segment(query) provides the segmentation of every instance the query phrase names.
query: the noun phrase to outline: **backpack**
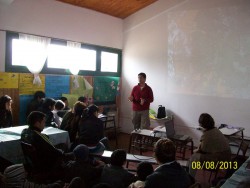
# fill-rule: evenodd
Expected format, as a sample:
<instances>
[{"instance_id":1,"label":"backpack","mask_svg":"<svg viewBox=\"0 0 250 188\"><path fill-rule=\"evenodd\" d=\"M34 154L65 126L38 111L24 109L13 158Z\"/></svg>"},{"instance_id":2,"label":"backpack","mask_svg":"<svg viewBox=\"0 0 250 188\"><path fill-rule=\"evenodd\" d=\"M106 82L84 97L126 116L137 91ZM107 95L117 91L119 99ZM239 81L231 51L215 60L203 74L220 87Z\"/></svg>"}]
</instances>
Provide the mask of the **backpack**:
<instances>
[{"instance_id":1,"label":"backpack","mask_svg":"<svg viewBox=\"0 0 250 188\"><path fill-rule=\"evenodd\" d=\"M160 105L159 104L157 116L158 119L163 118L167 117L166 116L166 111L164 106Z\"/></svg>"}]
</instances>

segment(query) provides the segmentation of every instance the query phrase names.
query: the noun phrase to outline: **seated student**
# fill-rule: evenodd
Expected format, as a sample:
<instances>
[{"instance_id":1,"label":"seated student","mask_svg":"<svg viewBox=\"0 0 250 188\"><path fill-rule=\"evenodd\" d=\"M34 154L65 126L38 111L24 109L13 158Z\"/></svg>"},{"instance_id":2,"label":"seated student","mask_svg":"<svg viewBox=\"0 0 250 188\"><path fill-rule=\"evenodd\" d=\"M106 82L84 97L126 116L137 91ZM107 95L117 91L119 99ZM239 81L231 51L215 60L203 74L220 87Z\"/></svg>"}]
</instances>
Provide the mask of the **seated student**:
<instances>
[{"instance_id":1,"label":"seated student","mask_svg":"<svg viewBox=\"0 0 250 188\"><path fill-rule=\"evenodd\" d=\"M144 188L145 186L145 181L147 177L148 176L154 172L154 170L152 164L148 162L144 161L144 162L139 163L137 167L137 176L138 180L134 183L133 183L128 187L131 188Z\"/></svg>"},{"instance_id":2,"label":"seated student","mask_svg":"<svg viewBox=\"0 0 250 188\"><path fill-rule=\"evenodd\" d=\"M168 188L166 187L173 188L171 187L178 188L186 188L190 186L192 182L187 173L180 165L180 164L176 162L175 157L176 153L176 149L174 143L170 140L166 138L165 139L161 139L156 142L154 149L154 154L158 164L161 165L157 168L156 168L154 172L146 178L145 184L145 188Z\"/></svg>"},{"instance_id":3,"label":"seated student","mask_svg":"<svg viewBox=\"0 0 250 188\"><path fill-rule=\"evenodd\" d=\"M28 126L30 127L24 129L21 134L21 141L32 145L35 149L35 155L36 161L27 161L25 166L28 173L28 178L38 183L49 183L58 180L62 178L64 174L62 173L63 165L63 161L65 154L60 150L55 148L53 144L50 141L47 135L41 133L45 126L46 116L43 112L33 111L28 117ZM24 151L24 155L26 155L25 153ZM26 157L29 158L29 156Z\"/></svg>"},{"instance_id":4,"label":"seated student","mask_svg":"<svg viewBox=\"0 0 250 188\"><path fill-rule=\"evenodd\" d=\"M73 110L70 111L66 113L62 120L62 122L60 128L60 129L65 130L69 132L70 142L76 144L76 137L78 129L78 125L84 110L86 108L85 104L79 101L74 104Z\"/></svg>"},{"instance_id":5,"label":"seated student","mask_svg":"<svg viewBox=\"0 0 250 188\"><path fill-rule=\"evenodd\" d=\"M89 157L89 151L88 147L82 144L79 144L73 151L73 152L75 156L75 161L70 161L67 165L68 168L69 166L69 170L67 172L67 176L69 179L69 180L76 176L81 177L86 187L91 187L96 184L99 180L101 176L102 170L103 165L104 167L104 163L99 161L93 160Z\"/></svg>"},{"instance_id":6,"label":"seated student","mask_svg":"<svg viewBox=\"0 0 250 188\"><path fill-rule=\"evenodd\" d=\"M29 114L33 111L41 111L42 105L42 99L46 98L45 97L45 93L42 91L36 91L34 95L34 97L30 102L27 107L26 116L27 118Z\"/></svg>"},{"instance_id":7,"label":"seated student","mask_svg":"<svg viewBox=\"0 0 250 188\"><path fill-rule=\"evenodd\" d=\"M112 188L125 188L129 185L135 180L135 176L127 170L123 168L124 163L125 165L126 160L126 156L127 154L125 150L121 149L117 149L112 153L110 161L111 164L104 167L103 170L100 183L106 183L110 185L111 185Z\"/></svg>"},{"instance_id":8,"label":"seated student","mask_svg":"<svg viewBox=\"0 0 250 188\"><path fill-rule=\"evenodd\" d=\"M58 126L55 122L55 118L53 112L52 112L55 108L56 101L54 99L50 98L45 98L45 99L42 104L42 112L46 114L46 119L45 126L48 127L58 127Z\"/></svg>"},{"instance_id":9,"label":"seated student","mask_svg":"<svg viewBox=\"0 0 250 188\"><path fill-rule=\"evenodd\" d=\"M13 126L12 107L11 109L12 100L10 96L6 95L5 95L0 98L0 128L4 128Z\"/></svg>"},{"instance_id":10,"label":"seated student","mask_svg":"<svg viewBox=\"0 0 250 188\"><path fill-rule=\"evenodd\" d=\"M78 99L78 101L83 102L86 106L90 105L88 103L88 98L84 97L85 96L80 96Z\"/></svg>"},{"instance_id":11,"label":"seated student","mask_svg":"<svg viewBox=\"0 0 250 188\"><path fill-rule=\"evenodd\" d=\"M71 110L69 106L68 107L69 103L68 105L68 99L65 97L61 97L60 100L62 100L64 102L65 106L63 110L67 111Z\"/></svg>"},{"instance_id":12,"label":"seated student","mask_svg":"<svg viewBox=\"0 0 250 188\"><path fill-rule=\"evenodd\" d=\"M63 109L65 105L63 101L59 100L57 100L55 104L55 109L52 111L54 115L55 120L54 118L55 123L59 126L57 127L60 127L62 120L62 118L58 115L58 111L59 112Z\"/></svg>"},{"instance_id":13,"label":"seated student","mask_svg":"<svg viewBox=\"0 0 250 188\"><path fill-rule=\"evenodd\" d=\"M196 171L196 169L192 169L192 162L195 161L200 161L201 163L204 161L212 161L216 163L218 161L229 161L231 158L231 152L228 140L226 138L214 125L215 125L214 120L209 114L205 113L204 113L200 115L199 120L199 125L203 128L205 129L202 136L201 135L200 144L197 150L191 157L189 165L189 172L191 176L195 177Z\"/></svg>"},{"instance_id":14,"label":"seated student","mask_svg":"<svg viewBox=\"0 0 250 188\"><path fill-rule=\"evenodd\" d=\"M106 137L104 137L104 128L103 123L98 117L98 108L96 105L92 105L90 106L84 110L82 117L79 123L78 129L79 143L84 144L88 146L90 150L90 153L94 153L98 154L102 153L105 149L108 150L108 141Z\"/></svg>"}]
</instances>

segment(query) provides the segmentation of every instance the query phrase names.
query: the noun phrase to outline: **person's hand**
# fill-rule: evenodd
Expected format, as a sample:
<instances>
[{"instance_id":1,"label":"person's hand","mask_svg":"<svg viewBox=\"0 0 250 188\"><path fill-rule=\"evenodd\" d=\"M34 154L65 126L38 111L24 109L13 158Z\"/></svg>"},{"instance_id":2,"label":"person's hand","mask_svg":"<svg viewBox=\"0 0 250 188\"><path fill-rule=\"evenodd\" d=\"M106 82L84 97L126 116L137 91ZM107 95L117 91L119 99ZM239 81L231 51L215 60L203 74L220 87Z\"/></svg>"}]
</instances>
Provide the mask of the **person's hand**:
<instances>
[{"instance_id":1,"label":"person's hand","mask_svg":"<svg viewBox=\"0 0 250 188\"><path fill-rule=\"evenodd\" d=\"M128 99L131 103L134 99L134 97L133 96L129 96Z\"/></svg>"},{"instance_id":2,"label":"person's hand","mask_svg":"<svg viewBox=\"0 0 250 188\"><path fill-rule=\"evenodd\" d=\"M140 104L143 105L145 103L145 99L141 98L140 100Z\"/></svg>"}]
</instances>

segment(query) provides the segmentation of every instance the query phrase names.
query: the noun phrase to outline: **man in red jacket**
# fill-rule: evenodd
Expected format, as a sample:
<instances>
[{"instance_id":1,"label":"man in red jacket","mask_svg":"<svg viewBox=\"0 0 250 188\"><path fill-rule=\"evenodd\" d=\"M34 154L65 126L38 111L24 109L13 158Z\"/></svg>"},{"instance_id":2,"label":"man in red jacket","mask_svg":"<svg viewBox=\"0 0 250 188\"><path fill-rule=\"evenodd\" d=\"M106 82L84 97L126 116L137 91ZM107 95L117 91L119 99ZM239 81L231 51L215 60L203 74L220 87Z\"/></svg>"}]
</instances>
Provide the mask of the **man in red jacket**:
<instances>
[{"instance_id":1,"label":"man in red jacket","mask_svg":"<svg viewBox=\"0 0 250 188\"><path fill-rule=\"evenodd\" d=\"M139 81L138 85L134 86L133 90L132 90L131 94L128 99L132 102L133 115L133 119L132 122L134 126L134 129L137 130L142 128L146 128L150 126L149 113L149 108L151 101L152 103L154 99L153 94L153 92L150 86L149 86L145 83L146 81L146 74L144 73L139 73L138 76L138 81Z\"/></svg>"}]
</instances>

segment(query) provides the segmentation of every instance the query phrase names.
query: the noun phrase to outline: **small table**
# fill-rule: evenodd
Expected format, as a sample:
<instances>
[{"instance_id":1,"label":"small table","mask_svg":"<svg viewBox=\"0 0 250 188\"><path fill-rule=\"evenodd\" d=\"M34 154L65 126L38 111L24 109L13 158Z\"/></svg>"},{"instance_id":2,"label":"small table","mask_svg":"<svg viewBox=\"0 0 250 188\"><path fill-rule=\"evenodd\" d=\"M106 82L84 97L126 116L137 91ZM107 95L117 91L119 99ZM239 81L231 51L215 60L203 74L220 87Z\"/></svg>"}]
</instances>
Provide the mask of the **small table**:
<instances>
[{"instance_id":1,"label":"small table","mask_svg":"<svg viewBox=\"0 0 250 188\"><path fill-rule=\"evenodd\" d=\"M234 127L230 128L228 127L224 127L219 129L222 133L225 136L229 138L229 140L231 140L238 144L236 141L239 137L241 141L240 142L238 150L236 155L238 155L239 154L242 143L244 140L244 130L246 129L239 127ZM240 136L237 136L237 134L240 134Z\"/></svg>"},{"instance_id":2,"label":"small table","mask_svg":"<svg viewBox=\"0 0 250 188\"><path fill-rule=\"evenodd\" d=\"M28 128L27 124L26 126L22 126L12 127L0 129L0 156L12 162L13 163L21 163L23 160L23 154L20 141L21 133L23 129ZM64 131L57 128L49 127L47 127L41 132L49 136L50 141L55 145L62 143L64 143L68 146L70 145L70 141L69 136L67 131Z\"/></svg>"}]
</instances>

